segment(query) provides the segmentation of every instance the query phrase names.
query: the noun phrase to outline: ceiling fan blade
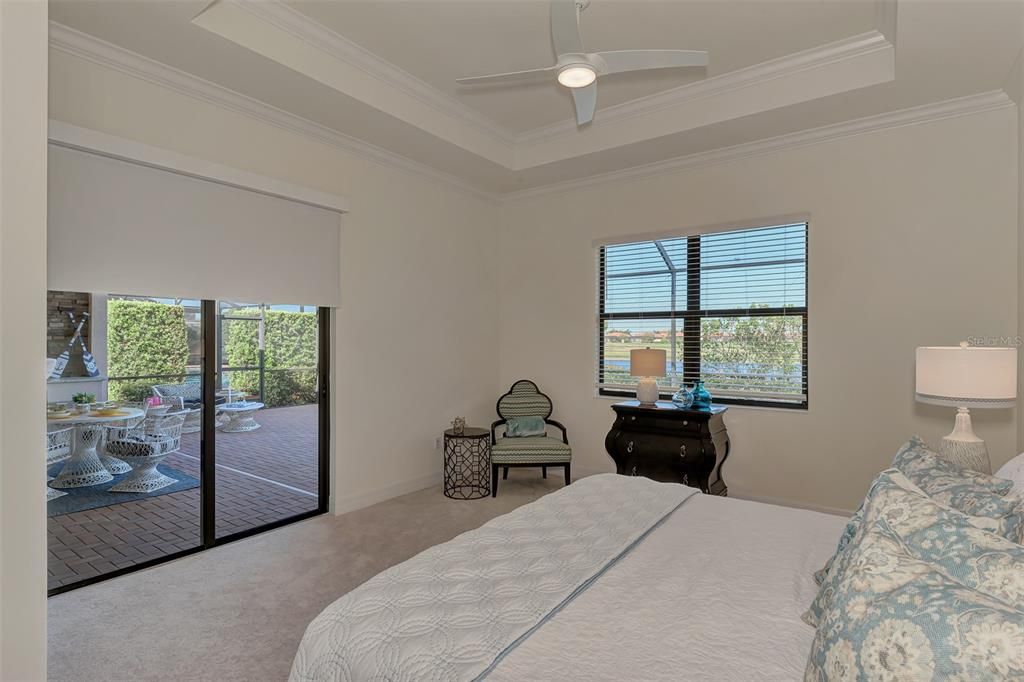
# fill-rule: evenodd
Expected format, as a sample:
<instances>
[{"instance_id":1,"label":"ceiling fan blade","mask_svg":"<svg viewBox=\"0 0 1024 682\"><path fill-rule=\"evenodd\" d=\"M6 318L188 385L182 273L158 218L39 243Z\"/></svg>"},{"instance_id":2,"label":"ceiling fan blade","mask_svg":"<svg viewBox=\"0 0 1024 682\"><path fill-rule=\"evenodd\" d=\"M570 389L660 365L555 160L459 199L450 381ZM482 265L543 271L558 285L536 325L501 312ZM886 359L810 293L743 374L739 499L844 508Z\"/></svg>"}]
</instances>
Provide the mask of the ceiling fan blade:
<instances>
[{"instance_id":1,"label":"ceiling fan blade","mask_svg":"<svg viewBox=\"0 0 1024 682\"><path fill-rule=\"evenodd\" d=\"M554 49L557 56L575 53L583 53L582 39L580 34L578 21L579 15L575 0L551 0L550 11L550 18L552 38Z\"/></svg>"},{"instance_id":2,"label":"ceiling fan blade","mask_svg":"<svg viewBox=\"0 0 1024 682\"><path fill-rule=\"evenodd\" d=\"M575 104L577 119L577 125L582 125L591 122L593 119L596 107L597 86L595 82L581 88L574 88L571 90Z\"/></svg>"},{"instance_id":3,"label":"ceiling fan blade","mask_svg":"<svg viewBox=\"0 0 1024 682\"><path fill-rule=\"evenodd\" d=\"M543 79L557 74L558 70L557 66L540 68L514 72L462 78L456 79L457 83L465 85L490 84L496 84Z\"/></svg>"},{"instance_id":4,"label":"ceiling fan blade","mask_svg":"<svg viewBox=\"0 0 1024 682\"><path fill-rule=\"evenodd\" d=\"M606 74L653 69L704 66L708 66L709 60L708 52L703 51L681 50L623 50L619 51L598 52L590 56L597 56L606 67L599 71L602 75Z\"/></svg>"}]
</instances>

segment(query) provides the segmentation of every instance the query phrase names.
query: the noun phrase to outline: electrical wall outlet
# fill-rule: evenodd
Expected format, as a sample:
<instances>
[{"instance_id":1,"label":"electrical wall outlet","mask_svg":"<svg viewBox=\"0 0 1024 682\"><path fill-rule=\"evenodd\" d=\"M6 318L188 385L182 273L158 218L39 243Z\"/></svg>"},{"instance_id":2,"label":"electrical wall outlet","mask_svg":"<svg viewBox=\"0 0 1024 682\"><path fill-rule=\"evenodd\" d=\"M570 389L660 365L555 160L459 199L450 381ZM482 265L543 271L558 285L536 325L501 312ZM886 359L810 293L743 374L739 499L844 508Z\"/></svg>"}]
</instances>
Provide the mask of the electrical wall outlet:
<instances>
[{"instance_id":1,"label":"electrical wall outlet","mask_svg":"<svg viewBox=\"0 0 1024 682\"><path fill-rule=\"evenodd\" d=\"M439 450L442 448L442 444L443 440L442 437L438 436L435 440L435 450Z\"/></svg>"}]
</instances>

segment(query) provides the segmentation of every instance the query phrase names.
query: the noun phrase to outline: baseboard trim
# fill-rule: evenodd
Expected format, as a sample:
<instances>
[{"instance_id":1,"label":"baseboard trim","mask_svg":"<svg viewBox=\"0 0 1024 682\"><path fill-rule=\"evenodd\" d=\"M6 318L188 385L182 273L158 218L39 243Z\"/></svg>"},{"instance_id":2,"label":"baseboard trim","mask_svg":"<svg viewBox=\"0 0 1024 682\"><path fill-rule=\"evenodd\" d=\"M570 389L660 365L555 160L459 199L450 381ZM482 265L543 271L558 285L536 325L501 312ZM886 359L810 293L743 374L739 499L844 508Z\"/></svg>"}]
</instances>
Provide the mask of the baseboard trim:
<instances>
[{"instance_id":1,"label":"baseboard trim","mask_svg":"<svg viewBox=\"0 0 1024 682\"><path fill-rule=\"evenodd\" d=\"M332 515L339 515L354 511L407 494L436 486L440 487L442 483L442 476L441 471L398 482L375 490L332 498L330 508ZM603 470L577 467L573 465L572 472L573 480L608 472Z\"/></svg>"},{"instance_id":2,"label":"baseboard trim","mask_svg":"<svg viewBox=\"0 0 1024 682\"><path fill-rule=\"evenodd\" d=\"M730 492L729 497L745 500L793 508L820 512L832 515L847 517L851 516L854 512L850 510L816 505L779 498L762 496L735 494Z\"/></svg>"},{"instance_id":3,"label":"baseboard trim","mask_svg":"<svg viewBox=\"0 0 1024 682\"><path fill-rule=\"evenodd\" d=\"M440 487L442 483L442 472L436 472L402 481L369 491L331 499L331 513L339 515L374 505L390 499L436 486ZM815 505L776 497L736 494L731 491L729 497L774 505L819 512L839 516L848 517L855 513L851 510ZM600 469L572 466L573 480L604 473L615 473Z\"/></svg>"},{"instance_id":4,"label":"baseboard trim","mask_svg":"<svg viewBox=\"0 0 1024 682\"><path fill-rule=\"evenodd\" d=\"M606 473L615 473L614 470L609 471L609 470L598 469L586 467L580 467L576 465L572 465L572 476L573 480L578 480L590 476Z\"/></svg>"},{"instance_id":5,"label":"baseboard trim","mask_svg":"<svg viewBox=\"0 0 1024 682\"><path fill-rule=\"evenodd\" d=\"M332 500L332 510L333 515L339 515L367 507L400 496L435 486L440 487L442 480L442 472L434 472L425 475L397 482L386 486L365 492L341 496Z\"/></svg>"}]
</instances>

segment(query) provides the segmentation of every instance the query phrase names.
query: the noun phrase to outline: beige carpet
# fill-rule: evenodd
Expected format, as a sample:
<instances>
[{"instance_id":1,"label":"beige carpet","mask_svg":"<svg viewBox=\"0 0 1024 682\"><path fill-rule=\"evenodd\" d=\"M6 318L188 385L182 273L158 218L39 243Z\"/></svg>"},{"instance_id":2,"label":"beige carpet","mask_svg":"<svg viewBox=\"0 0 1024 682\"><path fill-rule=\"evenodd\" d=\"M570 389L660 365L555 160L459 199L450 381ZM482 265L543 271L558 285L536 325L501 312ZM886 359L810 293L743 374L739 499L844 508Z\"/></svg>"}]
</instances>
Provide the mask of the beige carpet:
<instances>
[{"instance_id":1,"label":"beige carpet","mask_svg":"<svg viewBox=\"0 0 1024 682\"><path fill-rule=\"evenodd\" d=\"M307 624L328 604L384 569L562 486L560 471L544 481L536 470L513 470L499 488L499 497L472 501L450 501L437 489L424 490L338 517L323 516L159 566L51 598L49 602L49 679L70 681L187 680L246 680L254 682L286 680L295 650Z\"/></svg>"}]
</instances>

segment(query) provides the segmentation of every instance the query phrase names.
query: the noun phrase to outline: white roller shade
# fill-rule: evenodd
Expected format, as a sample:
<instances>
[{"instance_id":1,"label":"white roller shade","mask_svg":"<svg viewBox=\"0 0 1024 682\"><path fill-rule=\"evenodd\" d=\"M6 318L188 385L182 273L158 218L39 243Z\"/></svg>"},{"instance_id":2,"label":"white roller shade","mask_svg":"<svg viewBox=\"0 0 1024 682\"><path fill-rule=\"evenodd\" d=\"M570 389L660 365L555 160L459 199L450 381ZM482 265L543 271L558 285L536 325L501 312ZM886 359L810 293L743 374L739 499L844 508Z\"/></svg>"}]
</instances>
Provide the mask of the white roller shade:
<instances>
[{"instance_id":1,"label":"white roller shade","mask_svg":"<svg viewBox=\"0 0 1024 682\"><path fill-rule=\"evenodd\" d=\"M336 306L339 300L340 213L214 182L51 144L49 148L48 281L49 289L204 299L237 300Z\"/></svg>"}]
</instances>

